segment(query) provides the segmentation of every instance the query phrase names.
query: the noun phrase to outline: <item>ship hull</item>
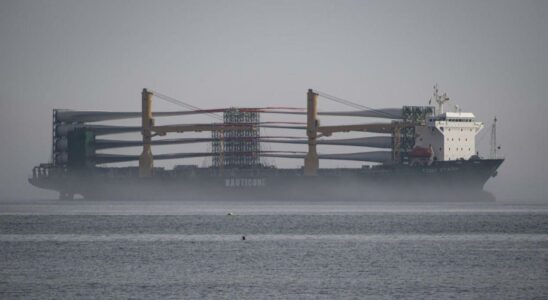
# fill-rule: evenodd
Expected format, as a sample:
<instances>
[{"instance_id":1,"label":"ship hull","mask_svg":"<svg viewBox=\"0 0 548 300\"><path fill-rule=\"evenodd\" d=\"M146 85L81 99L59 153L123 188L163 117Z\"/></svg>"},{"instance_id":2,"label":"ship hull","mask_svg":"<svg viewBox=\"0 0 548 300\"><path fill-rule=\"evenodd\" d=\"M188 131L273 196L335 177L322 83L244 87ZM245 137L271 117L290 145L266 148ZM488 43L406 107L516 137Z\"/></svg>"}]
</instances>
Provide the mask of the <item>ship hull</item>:
<instances>
[{"instance_id":1,"label":"ship hull","mask_svg":"<svg viewBox=\"0 0 548 300\"><path fill-rule=\"evenodd\" d=\"M34 176L28 180L33 185L41 188L58 191L61 196L70 198L74 195L81 195L87 199L128 199L151 200L161 199L194 201L195 200L246 200L263 201L270 200L281 201L386 201L403 202L426 201L432 202L493 201L494 197L482 188L490 177L496 176L497 169L503 161L502 159L477 159L467 160L435 162L429 166L389 165L351 169L320 169L317 176L307 177L302 175L302 169L271 169L221 170L209 168L191 168L183 170L158 170L152 178L139 178L136 168L99 168L77 172L52 172L44 176Z\"/></svg>"}]
</instances>

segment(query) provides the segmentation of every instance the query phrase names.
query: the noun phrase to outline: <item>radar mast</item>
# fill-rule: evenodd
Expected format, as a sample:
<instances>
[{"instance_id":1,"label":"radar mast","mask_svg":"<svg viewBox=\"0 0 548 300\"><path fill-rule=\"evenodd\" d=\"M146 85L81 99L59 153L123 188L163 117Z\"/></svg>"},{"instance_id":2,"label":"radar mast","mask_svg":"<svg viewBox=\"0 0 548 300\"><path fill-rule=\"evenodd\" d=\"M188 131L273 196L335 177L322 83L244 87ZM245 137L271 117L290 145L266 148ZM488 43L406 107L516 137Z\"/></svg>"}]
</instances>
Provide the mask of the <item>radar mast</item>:
<instances>
[{"instance_id":1,"label":"radar mast","mask_svg":"<svg viewBox=\"0 0 548 300\"><path fill-rule=\"evenodd\" d=\"M433 95L430 101L434 100L438 105L438 110L440 115L441 114L443 113L443 107L444 103L449 101L450 99L445 92L443 95L440 95L439 93L438 84L436 84L433 86L434 90Z\"/></svg>"}]
</instances>

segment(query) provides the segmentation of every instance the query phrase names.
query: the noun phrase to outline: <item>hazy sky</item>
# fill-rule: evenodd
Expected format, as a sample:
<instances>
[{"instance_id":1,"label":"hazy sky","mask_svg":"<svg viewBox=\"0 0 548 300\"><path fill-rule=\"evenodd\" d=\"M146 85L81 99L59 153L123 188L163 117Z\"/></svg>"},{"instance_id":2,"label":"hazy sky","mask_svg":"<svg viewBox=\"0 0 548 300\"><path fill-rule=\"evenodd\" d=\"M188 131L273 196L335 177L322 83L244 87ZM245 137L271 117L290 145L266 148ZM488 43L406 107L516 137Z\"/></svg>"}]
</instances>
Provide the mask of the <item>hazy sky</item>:
<instances>
[{"instance_id":1,"label":"hazy sky","mask_svg":"<svg viewBox=\"0 0 548 300\"><path fill-rule=\"evenodd\" d=\"M0 0L0 198L56 196L31 187L26 181L34 165L48 161L51 154L51 114L53 108L139 111L140 89L147 87L203 107L283 105L304 107L306 89L313 88L373 107L398 107L408 104L426 105L436 81L463 110L472 112L487 125L480 137L479 148L484 155L488 155L490 121L496 115L499 119L498 136L506 161L486 188L504 200L546 200L548 167L546 156L548 133L548 57L548 1L200 1L10 1ZM159 103L155 108L163 110L175 107ZM320 108L335 108L321 103Z\"/></svg>"}]
</instances>

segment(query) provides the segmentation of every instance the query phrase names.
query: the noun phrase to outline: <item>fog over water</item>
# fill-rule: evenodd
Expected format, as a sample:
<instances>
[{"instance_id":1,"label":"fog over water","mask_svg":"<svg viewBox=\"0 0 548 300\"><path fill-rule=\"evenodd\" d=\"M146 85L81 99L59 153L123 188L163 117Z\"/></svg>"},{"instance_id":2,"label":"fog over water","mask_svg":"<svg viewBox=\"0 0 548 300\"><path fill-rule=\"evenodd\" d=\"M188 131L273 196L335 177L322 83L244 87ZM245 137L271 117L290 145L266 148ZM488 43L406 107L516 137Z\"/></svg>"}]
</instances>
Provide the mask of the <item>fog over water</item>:
<instances>
[{"instance_id":1,"label":"fog over water","mask_svg":"<svg viewBox=\"0 0 548 300\"><path fill-rule=\"evenodd\" d=\"M479 153L489 156L489 128L494 115L498 118L498 139L505 162L485 187L504 202L546 202L548 165L545 153L548 146L547 119L548 71L548 2L541 1L182 1L4 1L0 2L0 168L0 199L55 198L57 194L36 189L26 182L34 165L49 161L51 154L51 114L54 107L87 110L140 111L140 89L147 87L204 108L227 107L295 106L304 107L308 87L373 107L400 107L404 105L427 105L435 82L451 97L450 108L457 104L465 111L472 111L486 126L477 138ZM155 149L155 153L205 151L206 144L191 146L171 146ZM301 167L301 160L269 159L278 165L286 167ZM355 162L321 161L321 167L360 166ZM320 152L358 152L357 148L343 150L334 146L320 146ZM174 110L180 107L156 100L154 110ZM321 100L319 110L349 110ZM171 118L180 122L212 122L206 116L186 119ZM364 121L355 119L325 118L325 122L339 123ZM181 162L167 160L156 165L170 167ZM189 159L182 163L202 165L203 159ZM273 147L302 150L299 145ZM266 120L276 120L279 116L261 116ZM273 129L263 134L280 134ZM123 124L138 124L138 119ZM139 149L121 150L138 153ZM335 138L352 137L341 134Z\"/></svg>"}]
</instances>

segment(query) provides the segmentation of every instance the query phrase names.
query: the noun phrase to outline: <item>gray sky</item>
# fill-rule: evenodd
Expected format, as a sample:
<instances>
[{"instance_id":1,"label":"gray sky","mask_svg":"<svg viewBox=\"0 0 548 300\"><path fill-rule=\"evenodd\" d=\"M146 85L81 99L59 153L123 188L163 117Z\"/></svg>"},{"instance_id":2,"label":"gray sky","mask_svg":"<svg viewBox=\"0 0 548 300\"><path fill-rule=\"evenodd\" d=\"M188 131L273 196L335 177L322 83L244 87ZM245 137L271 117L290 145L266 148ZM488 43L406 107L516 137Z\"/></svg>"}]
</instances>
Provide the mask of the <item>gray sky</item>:
<instances>
[{"instance_id":1,"label":"gray sky","mask_svg":"<svg viewBox=\"0 0 548 300\"><path fill-rule=\"evenodd\" d=\"M25 182L33 166L48 161L51 153L51 112L53 108L139 111L140 91L144 86L203 107L280 105L304 106L306 89L313 88L373 107L394 107L426 104L436 81L464 111L471 111L488 125L495 114L499 119L498 136L506 161L486 187L502 199L521 201L530 200L546 200L548 167L545 151L547 147L548 41L548 1L101 1L3 1L0 5L0 198L55 196L34 188ZM488 156L489 130L487 125L480 137L479 149ZM178 108L158 102L154 109L163 110ZM320 109L346 109L321 102Z\"/></svg>"}]
</instances>

